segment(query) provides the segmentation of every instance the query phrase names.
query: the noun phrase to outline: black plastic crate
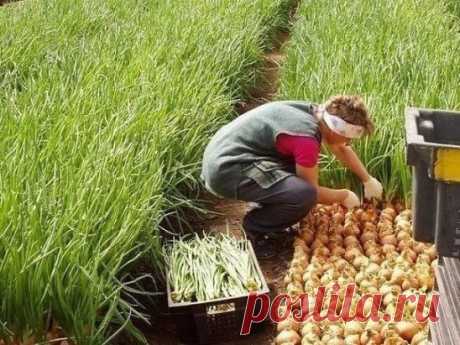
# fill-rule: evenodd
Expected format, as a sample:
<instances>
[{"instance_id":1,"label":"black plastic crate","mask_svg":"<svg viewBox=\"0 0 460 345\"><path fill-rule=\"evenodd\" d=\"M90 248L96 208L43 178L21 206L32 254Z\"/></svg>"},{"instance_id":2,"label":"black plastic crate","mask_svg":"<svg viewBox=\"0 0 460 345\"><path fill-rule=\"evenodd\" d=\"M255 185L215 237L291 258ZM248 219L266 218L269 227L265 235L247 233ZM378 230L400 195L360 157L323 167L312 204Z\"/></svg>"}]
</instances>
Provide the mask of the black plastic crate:
<instances>
[{"instance_id":1,"label":"black plastic crate","mask_svg":"<svg viewBox=\"0 0 460 345\"><path fill-rule=\"evenodd\" d=\"M413 176L412 200L414 236L416 240L424 242L435 242L440 256L460 258L460 112L447 111L430 109L406 108L406 125L407 163L412 166Z\"/></svg>"},{"instance_id":2,"label":"black plastic crate","mask_svg":"<svg viewBox=\"0 0 460 345\"><path fill-rule=\"evenodd\" d=\"M450 345L457 344L460 337L460 260L451 258L440 258L439 263L436 269L436 278L438 290L440 297L440 303L438 313L440 319L434 323L430 323L431 338L434 345Z\"/></svg>"},{"instance_id":3,"label":"black plastic crate","mask_svg":"<svg viewBox=\"0 0 460 345\"><path fill-rule=\"evenodd\" d=\"M214 344L239 338L249 293L241 296L217 299L203 302L177 303L172 300L171 295L171 288L168 280L167 287L168 307L175 322L178 336L181 342L187 344ZM250 242L248 248L251 256L255 264L256 269L262 283L262 290L258 291L258 295L269 295L269 289ZM258 314L262 305L258 301L255 306L255 313ZM262 326L262 323L252 325L252 333ZM214 307L220 307L226 311L217 310L217 312Z\"/></svg>"}]
</instances>

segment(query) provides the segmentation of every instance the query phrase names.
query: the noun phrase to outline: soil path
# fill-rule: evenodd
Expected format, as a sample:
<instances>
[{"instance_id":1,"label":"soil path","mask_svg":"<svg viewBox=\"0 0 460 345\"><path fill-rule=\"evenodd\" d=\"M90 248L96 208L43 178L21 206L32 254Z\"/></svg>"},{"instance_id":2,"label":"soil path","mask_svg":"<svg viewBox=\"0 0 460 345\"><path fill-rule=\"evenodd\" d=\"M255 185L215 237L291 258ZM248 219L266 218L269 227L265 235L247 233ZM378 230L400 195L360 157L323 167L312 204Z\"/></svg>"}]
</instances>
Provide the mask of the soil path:
<instances>
[{"instance_id":1,"label":"soil path","mask_svg":"<svg viewBox=\"0 0 460 345\"><path fill-rule=\"evenodd\" d=\"M272 100L277 93L279 82L279 69L285 58L284 49L289 39L289 32L278 32L275 38L275 45L273 49L265 54L261 75L255 88L250 91L250 99L237 104L235 110L240 114ZM220 215L210 215L206 219L193 222L194 228L210 231L224 232L229 231L238 236L242 236L241 223L246 211L246 203L239 201L218 199L210 195L204 197L211 202L212 210ZM292 248L286 248L274 259L259 261L272 296L276 295L283 287L282 281L292 255ZM174 324L169 320L161 320L154 333L146 334L151 345L176 345L180 344L176 337ZM229 342L220 345L269 345L273 343L274 325L267 322L256 334ZM290 16L292 21L297 9L297 4L292 10Z\"/></svg>"}]
</instances>

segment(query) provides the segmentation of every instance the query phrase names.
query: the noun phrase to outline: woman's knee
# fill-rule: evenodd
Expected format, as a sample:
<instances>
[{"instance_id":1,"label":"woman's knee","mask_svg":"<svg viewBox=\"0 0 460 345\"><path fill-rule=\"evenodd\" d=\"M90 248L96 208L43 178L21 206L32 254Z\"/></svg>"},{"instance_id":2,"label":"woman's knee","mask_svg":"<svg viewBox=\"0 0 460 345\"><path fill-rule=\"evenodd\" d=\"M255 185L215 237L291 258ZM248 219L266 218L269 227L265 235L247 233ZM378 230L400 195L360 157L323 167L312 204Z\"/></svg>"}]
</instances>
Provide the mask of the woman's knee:
<instances>
[{"instance_id":1,"label":"woman's knee","mask_svg":"<svg viewBox=\"0 0 460 345\"><path fill-rule=\"evenodd\" d=\"M300 179L297 182L292 194L292 203L300 209L308 211L316 204L317 198L317 189L313 186L307 182Z\"/></svg>"}]
</instances>

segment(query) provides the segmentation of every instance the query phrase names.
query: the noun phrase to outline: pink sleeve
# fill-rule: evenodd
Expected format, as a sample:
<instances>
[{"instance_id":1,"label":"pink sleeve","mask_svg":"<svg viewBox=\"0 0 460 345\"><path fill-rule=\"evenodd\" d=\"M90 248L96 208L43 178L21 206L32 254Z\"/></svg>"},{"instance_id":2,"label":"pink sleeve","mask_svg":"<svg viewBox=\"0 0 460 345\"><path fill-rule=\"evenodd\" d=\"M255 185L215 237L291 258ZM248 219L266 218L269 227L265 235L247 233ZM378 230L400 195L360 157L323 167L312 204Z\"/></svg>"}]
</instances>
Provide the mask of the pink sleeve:
<instances>
[{"instance_id":1,"label":"pink sleeve","mask_svg":"<svg viewBox=\"0 0 460 345\"><path fill-rule=\"evenodd\" d=\"M285 134L278 134L276 141L276 147L279 153L284 155L293 157L296 163L302 166L307 167L313 167L317 164L320 150L320 145L317 139L313 137L303 136L296 136Z\"/></svg>"}]
</instances>

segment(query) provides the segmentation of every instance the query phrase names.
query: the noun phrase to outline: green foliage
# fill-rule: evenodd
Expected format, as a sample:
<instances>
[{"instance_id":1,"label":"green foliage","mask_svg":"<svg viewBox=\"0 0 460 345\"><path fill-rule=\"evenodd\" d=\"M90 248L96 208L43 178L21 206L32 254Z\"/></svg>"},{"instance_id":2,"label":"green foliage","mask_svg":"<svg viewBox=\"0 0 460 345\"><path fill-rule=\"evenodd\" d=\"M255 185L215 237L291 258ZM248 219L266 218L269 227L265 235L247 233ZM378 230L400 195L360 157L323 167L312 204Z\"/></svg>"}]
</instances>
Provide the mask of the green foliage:
<instances>
[{"instance_id":1,"label":"green foliage","mask_svg":"<svg viewBox=\"0 0 460 345\"><path fill-rule=\"evenodd\" d=\"M81 344L101 344L110 339L114 324L127 326L135 334L129 318L136 314L136 309L121 296L130 284L119 280L128 265L142 255L149 254L161 270L159 223L167 210L193 205L186 194L198 187L198 170L203 148L209 137L217 128L232 116L232 105L251 83L262 57L265 36L284 21L287 0L225 1L182 0L168 1L126 0L28 0L17 6L8 6L0 10L0 134L0 339L13 334L19 338L43 334L48 315L57 320L67 334Z\"/></svg>"},{"instance_id":2,"label":"green foliage","mask_svg":"<svg viewBox=\"0 0 460 345\"><path fill-rule=\"evenodd\" d=\"M349 0L318 1L304 0L300 8L299 19L295 27L287 52L287 60L282 69L280 99L305 99L321 102L335 94L360 94L365 99L376 126L376 133L372 137L353 144L372 174L383 181L388 198L397 195L407 199L410 191L410 173L405 164L404 147L404 110L406 106L453 109L460 109L460 47L458 27L445 5L437 0L393 0L389 1ZM359 183L330 156L323 155L321 162L321 180L325 185L351 187L358 191Z\"/></svg>"}]
</instances>

